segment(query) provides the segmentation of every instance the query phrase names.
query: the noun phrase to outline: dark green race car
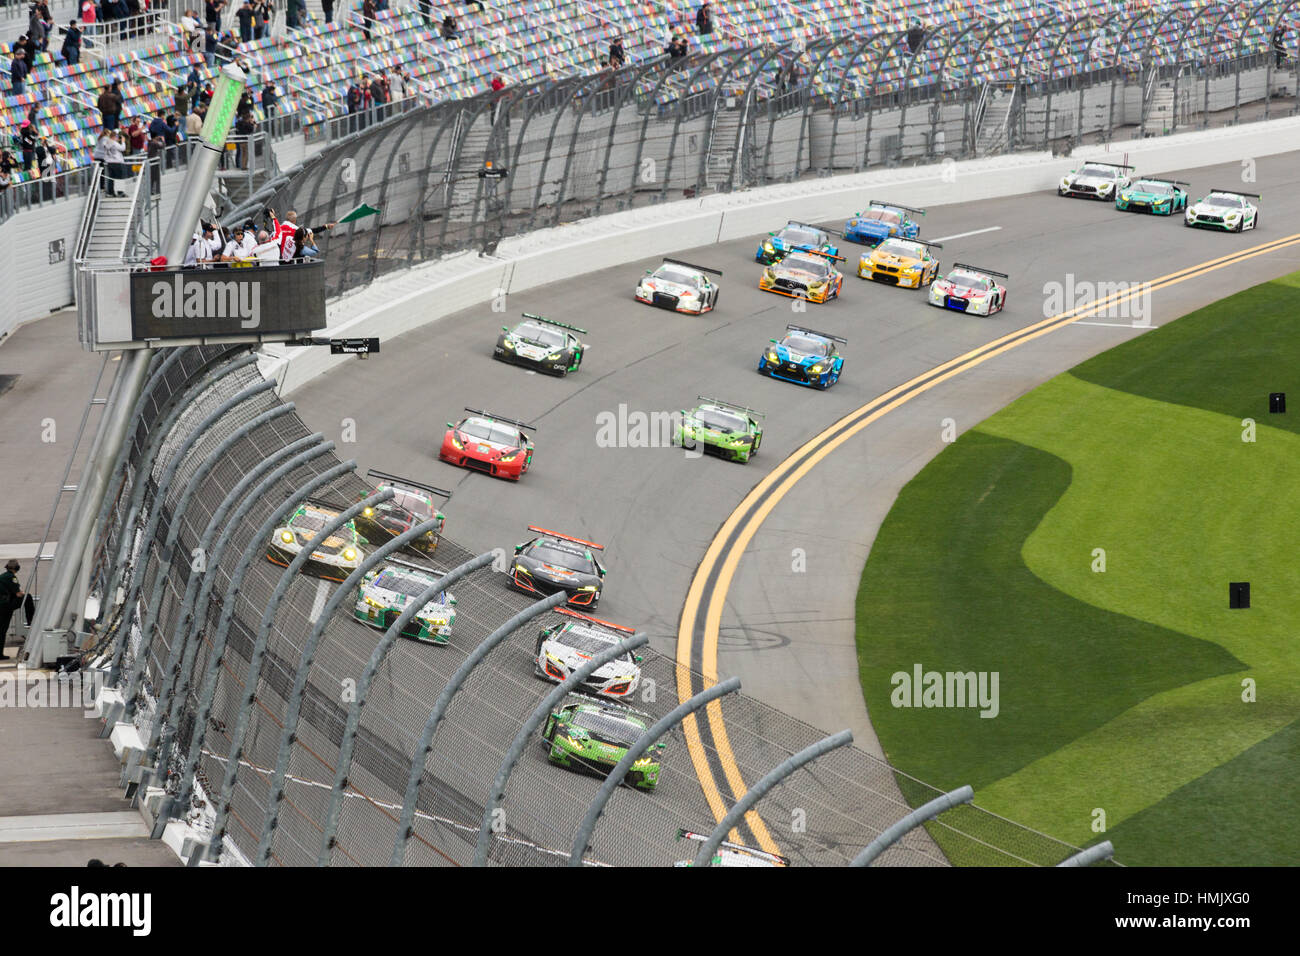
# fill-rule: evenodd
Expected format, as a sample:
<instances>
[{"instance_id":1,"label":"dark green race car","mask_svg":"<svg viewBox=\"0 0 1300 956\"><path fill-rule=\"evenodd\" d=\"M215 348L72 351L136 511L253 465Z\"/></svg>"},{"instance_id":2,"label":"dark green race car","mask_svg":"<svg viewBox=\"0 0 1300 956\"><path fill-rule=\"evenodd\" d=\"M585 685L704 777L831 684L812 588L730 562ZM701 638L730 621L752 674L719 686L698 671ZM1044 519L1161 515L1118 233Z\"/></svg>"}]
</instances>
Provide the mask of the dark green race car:
<instances>
[{"instance_id":1,"label":"dark green race car","mask_svg":"<svg viewBox=\"0 0 1300 956\"><path fill-rule=\"evenodd\" d=\"M586 346L572 332L585 334L586 330L528 313L522 313L524 320L512 329L504 326L493 353L495 359L563 376L579 368Z\"/></svg>"},{"instance_id":2,"label":"dark green race car","mask_svg":"<svg viewBox=\"0 0 1300 956\"><path fill-rule=\"evenodd\" d=\"M755 418L763 415L749 408L697 395L701 403L693 409L680 411L681 420L675 431L674 444L712 454L744 463L759 450L764 430Z\"/></svg>"},{"instance_id":3,"label":"dark green race car","mask_svg":"<svg viewBox=\"0 0 1300 956\"><path fill-rule=\"evenodd\" d=\"M1168 216L1185 209L1188 202L1188 194L1185 188L1189 184L1185 182L1150 178L1141 178L1119 191L1115 200L1115 209L1124 211L1147 212L1158 215Z\"/></svg>"},{"instance_id":4,"label":"dark green race car","mask_svg":"<svg viewBox=\"0 0 1300 956\"><path fill-rule=\"evenodd\" d=\"M595 699L575 694L566 699L560 708L549 715L543 731L549 761L555 765L607 775L649 726L636 712ZM661 742L654 745L631 766L625 779L628 784L643 790L652 790L656 787L660 770L659 752L665 747Z\"/></svg>"}]
</instances>

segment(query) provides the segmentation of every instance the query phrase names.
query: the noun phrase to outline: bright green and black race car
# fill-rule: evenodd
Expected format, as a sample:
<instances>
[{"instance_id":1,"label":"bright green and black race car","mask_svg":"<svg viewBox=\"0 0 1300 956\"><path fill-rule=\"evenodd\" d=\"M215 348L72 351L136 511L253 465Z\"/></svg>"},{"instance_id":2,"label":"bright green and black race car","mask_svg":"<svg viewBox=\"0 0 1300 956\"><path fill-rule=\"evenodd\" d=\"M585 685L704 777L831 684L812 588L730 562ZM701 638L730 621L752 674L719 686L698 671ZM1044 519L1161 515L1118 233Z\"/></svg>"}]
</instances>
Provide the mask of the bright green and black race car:
<instances>
[{"instance_id":1,"label":"bright green and black race car","mask_svg":"<svg viewBox=\"0 0 1300 956\"><path fill-rule=\"evenodd\" d=\"M548 717L543 733L551 763L570 768L606 774L617 764L648 727L645 716L630 709L574 693L566 698L562 705ZM642 790L653 790L657 784L660 771L659 752L665 747L661 741L655 744L640 758L634 762L625 779L631 785Z\"/></svg>"},{"instance_id":2,"label":"bright green and black race car","mask_svg":"<svg viewBox=\"0 0 1300 956\"><path fill-rule=\"evenodd\" d=\"M523 312L525 321L510 329L504 325L493 354L496 359L556 374L562 377L579 368L586 346L573 333L587 333L584 329Z\"/></svg>"},{"instance_id":3,"label":"bright green and black race car","mask_svg":"<svg viewBox=\"0 0 1300 956\"><path fill-rule=\"evenodd\" d=\"M1186 188L1189 184L1185 182L1152 178L1142 178L1136 180L1130 185L1121 189L1116 196L1115 209L1123 211L1145 212L1167 216L1185 209L1188 202L1188 194Z\"/></svg>"},{"instance_id":4,"label":"bright green and black race car","mask_svg":"<svg viewBox=\"0 0 1300 956\"><path fill-rule=\"evenodd\" d=\"M749 408L697 395L701 403L693 409L680 411L681 421L675 432L674 443L689 449L698 448L702 451L744 463L759 450L764 430L755 419L763 415Z\"/></svg>"}]
</instances>

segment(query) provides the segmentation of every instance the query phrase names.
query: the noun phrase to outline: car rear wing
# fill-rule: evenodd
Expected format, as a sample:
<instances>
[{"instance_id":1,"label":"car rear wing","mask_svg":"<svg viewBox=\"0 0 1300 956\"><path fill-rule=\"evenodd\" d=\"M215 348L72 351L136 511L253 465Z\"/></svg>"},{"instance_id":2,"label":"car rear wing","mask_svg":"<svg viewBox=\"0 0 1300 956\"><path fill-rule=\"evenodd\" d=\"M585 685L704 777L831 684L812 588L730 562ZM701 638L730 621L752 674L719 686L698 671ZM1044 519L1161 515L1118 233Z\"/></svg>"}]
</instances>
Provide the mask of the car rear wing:
<instances>
[{"instance_id":1,"label":"car rear wing","mask_svg":"<svg viewBox=\"0 0 1300 956\"><path fill-rule=\"evenodd\" d=\"M787 222L787 226L794 226L820 232L839 237L842 237L842 233L833 229L802 222L791 220Z\"/></svg>"},{"instance_id":2,"label":"car rear wing","mask_svg":"<svg viewBox=\"0 0 1300 956\"><path fill-rule=\"evenodd\" d=\"M719 849L723 848L769 861L775 865L787 867L791 865L789 859L781 855L724 840L719 843ZM694 832L680 827L677 832L677 839L686 839L698 842L704 842L708 841L708 835Z\"/></svg>"},{"instance_id":3,"label":"car rear wing","mask_svg":"<svg viewBox=\"0 0 1300 956\"><path fill-rule=\"evenodd\" d=\"M659 718L644 711L619 703L615 702L608 698L595 696L578 692L570 692L556 708L557 710L574 703L579 703L598 706L604 709L624 712L648 719L651 724Z\"/></svg>"},{"instance_id":4,"label":"car rear wing","mask_svg":"<svg viewBox=\"0 0 1300 956\"><path fill-rule=\"evenodd\" d=\"M837 261L845 261L845 256L814 249L810 249L808 250L800 250L805 254L816 255Z\"/></svg>"},{"instance_id":5,"label":"car rear wing","mask_svg":"<svg viewBox=\"0 0 1300 956\"><path fill-rule=\"evenodd\" d=\"M1157 177L1142 177L1140 181L1162 183L1177 186L1190 186L1191 184L1185 181L1173 180Z\"/></svg>"},{"instance_id":6,"label":"car rear wing","mask_svg":"<svg viewBox=\"0 0 1300 956\"><path fill-rule=\"evenodd\" d=\"M1091 160L1086 159L1082 161L1081 165L1099 165L1122 169L1133 169L1134 167L1129 164L1119 164L1101 161Z\"/></svg>"},{"instance_id":7,"label":"car rear wing","mask_svg":"<svg viewBox=\"0 0 1300 956\"><path fill-rule=\"evenodd\" d=\"M1238 196L1246 196L1258 199L1261 198L1260 194L1229 189L1210 188L1210 193L1217 193Z\"/></svg>"},{"instance_id":8,"label":"car rear wing","mask_svg":"<svg viewBox=\"0 0 1300 956\"><path fill-rule=\"evenodd\" d=\"M525 312L521 314L523 318L541 322L545 324L577 332L583 334L587 334L587 330L578 327L554 320L549 319L538 315Z\"/></svg>"},{"instance_id":9,"label":"car rear wing","mask_svg":"<svg viewBox=\"0 0 1300 956\"><path fill-rule=\"evenodd\" d=\"M698 401L704 402L741 411L762 417L765 417L764 413L759 412L751 408L728 402L700 395L696 395Z\"/></svg>"},{"instance_id":10,"label":"car rear wing","mask_svg":"<svg viewBox=\"0 0 1300 956\"><path fill-rule=\"evenodd\" d=\"M918 243L929 247L939 249L943 248L943 244L939 242L933 242L917 238L915 239L898 240L901 241Z\"/></svg>"},{"instance_id":11,"label":"car rear wing","mask_svg":"<svg viewBox=\"0 0 1300 956\"><path fill-rule=\"evenodd\" d=\"M438 577L445 575L447 571L400 558L394 557L388 557L384 559L385 563L400 566Z\"/></svg>"},{"instance_id":12,"label":"car rear wing","mask_svg":"<svg viewBox=\"0 0 1300 956\"><path fill-rule=\"evenodd\" d=\"M695 264L672 258L665 257L662 261L667 264L672 264L694 269L698 271L710 273L722 277L723 273L719 270Z\"/></svg>"},{"instance_id":13,"label":"car rear wing","mask_svg":"<svg viewBox=\"0 0 1300 956\"><path fill-rule=\"evenodd\" d=\"M925 208L912 207L905 205L888 201L873 200L869 200L868 208L874 206L905 210L906 211L922 215L926 215L927 212Z\"/></svg>"},{"instance_id":14,"label":"car rear wing","mask_svg":"<svg viewBox=\"0 0 1300 956\"><path fill-rule=\"evenodd\" d=\"M800 332L816 336L843 344L848 344L845 338L832 334L793 325L786 325L787 331L796 332Z\"/></svg>"},{"instance_id":15,"label":"car rear wing","mask_svg":"<svg viewBox=\"0 0 1300 956\"><path fill-rule=\"evenodd\" d=\"M535 431L537 430L537 426L532 424L525 423L521 421L492 414L484 410L464 407L464 410L473 414L495 421L509 424Z\"/></svg>"},{"instance_id":16,"label":"car rear wing","mask_svg":"<svg viewBox=\"0 0 1300 956\"><path fill-rule=\"evenodd\" d=\"M953 269L964 269L986 275L994 276L1009 280L1009 276L1005 273L966 263L954 262Z\"/></svg>"},{"instance_id":17,"label":"car rear wing","mask_svg":"<svg viewBox=\"0 0 1300 956\"><path fill-rule=\"evenodd\" d=\"M530 525L526 527L530 531L554 538L580 544L603 551L605 546L596 543L561 533L535 526Z\"/></svg>"},{"instance_id":18,"label":"car rear wing","mask_svg":"<svg viewBox=\"0 0 1300 956\"><path fill-rule=\"evenodd\" d=\"M569 609L561 606L555 609L558 613L617 631L629 634L636 634L635 629L614 623Z\"/></svg>"},{"instance_id":19,"label":"car rear wing","mask_svg":"<svg viewBox=\"0 0 1300 956\"><path fill-rule=\"evenodd\" d=\"M347 508L351 506L352 502L345 503L339 499L333 500L317 496L308 496L303 499L304 504L309 504L332 511L336 513L340 513Z\"/></svg>"},{"instance_id":20,"label":"car rear wing","mask_svg":"<svg viewBox=\"0 0 1300 956\"><path fill-rule=\"evenodd\" d=\"M450 499L452 492L438 487L371 469L367 471L367 477L378 479L379 483L397 487L408 488L427 492L434 495Z\"/></svg>"}]
</instances>

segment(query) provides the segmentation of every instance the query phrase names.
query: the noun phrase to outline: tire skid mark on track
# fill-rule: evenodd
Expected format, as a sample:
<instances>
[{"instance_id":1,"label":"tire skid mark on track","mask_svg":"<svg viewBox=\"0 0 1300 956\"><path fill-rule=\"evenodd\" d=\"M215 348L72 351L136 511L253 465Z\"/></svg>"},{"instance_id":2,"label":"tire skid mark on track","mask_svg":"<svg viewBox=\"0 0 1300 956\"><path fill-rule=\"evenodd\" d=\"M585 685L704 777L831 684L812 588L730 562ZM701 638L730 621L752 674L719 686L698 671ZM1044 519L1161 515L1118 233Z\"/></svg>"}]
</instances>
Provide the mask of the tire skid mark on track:
<instances>
[{"instance_id":1,"label":"tire skid mark on track","mask_svg":"<svg viewBox=\"0 0 1300 956\"><path fill-rule=\"evenodd\" d=\"M1082 307L1022 327L946 361L897 386L836 421L800 447L762 478L723 522L693 576L679 620L677 653L678 695L683 702L717 681L717 654L722 615L736 567L759 527L789 490L831 452L884 415L929 390L1012 349L1143 294L1140 287L1111 294ZM735 800L747 791L729 743L719 700L707 706L704 727L693 714L683 722L688 748L706 799L719 822L726 813L715 770L719 763ZM1189 266L1149 281L1149 291L1153 292L1248 260L1300 244L1300 234L1293 234ZM744 824L754 840L767 852L780 853L756 810L746 813ZM744 842L734 829L728 839ZM699 621L700 606L706 606L704 622Z\"/></svg>"}]
</instances>

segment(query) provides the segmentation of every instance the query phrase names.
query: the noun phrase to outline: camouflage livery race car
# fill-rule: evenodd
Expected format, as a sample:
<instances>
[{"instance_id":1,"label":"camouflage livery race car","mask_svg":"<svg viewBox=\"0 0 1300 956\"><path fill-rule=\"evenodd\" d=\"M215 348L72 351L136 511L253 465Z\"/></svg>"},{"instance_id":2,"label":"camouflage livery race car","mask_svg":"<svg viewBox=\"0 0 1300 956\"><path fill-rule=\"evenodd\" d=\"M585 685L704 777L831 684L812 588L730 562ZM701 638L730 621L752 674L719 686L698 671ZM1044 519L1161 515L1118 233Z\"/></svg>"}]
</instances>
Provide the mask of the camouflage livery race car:
<instances>
[{"instance_id":1,"label":"camouflage livery race car","mask_svg":"<svg viewBox=\"0 0 1300 956\"><path fill-rule=\"evenodd\" d=\"M1185 209L1188 202L1188 193L1184 187L1190 185L1186 182L1151 178L1141 178L1120 190L1115 199L1115 209L1123 211L1146 212L1158 215L1168 216Z\"/></svg>"},{"instance_id":2,"label":"camouflage livery race car","mask_svg":"<svg viewBox=\"0 0 1300 956\"><path fill-rule=\"evenodd\" d=\"M457 423L447 422L448 428L439 451L439 458L452 464L517 481L530 466L534 448L533 440L523 430L535 430L535 426L466 407L471 414Z\"/></svg>"},{"instance_id":3,"label":"camouflage livery race car","mask_svg":"<svg viewBox=\"0 0 1300 956\"><path fill-rule=\"evenodd\" d=\"M1131 175L1125 171L1133 168L1128 165L1089 161L1079 168L1065 175L1058 186L1058 195L1064 197L1075 197L1106 200L1113 200L1116 195L1131 184Z\"/></svg>"},{"instance_id":4,"label":"camouflage livery race car","mask_svg":"<svg viewBox=\"0 0 1300 956\"><path fill-rule=\"evenodd\" d=\"M964 263L956 263L947 276L937 279L931 284L929 292L929 304L939 307L967 313L987 316L1004 309L1006 298L1006 287L997 283L994 278L1008 279L1007 274Z\"/></svg>"},{"instance_id":5,"label":"camouflage livery race car","mask_svg":"<svg viewBox=\"0 0 1300 956\"><path fill-rule=\"evenodd\" d=\"M653 722L648 715L603 700L572 694L548 717L542 735L547 747L547 757L552 764L607 775ZM664 748L664 742L656 742L642 757L635 761L625 777L627 783L641 790L654 790L660 771L660 753Z\"/></svg>"},{"instance_id":6,"label":"camouflage livery race car","mask_svg":"<svg viewBox=\"0 0 1300 956\"><path fill-rule=\"evenodd\" d=\"M790 867L790 859L780 855L724 840L718 846L717 854L711 859L711 866L718 867ZM708 835L679 828L677 838L703 843L708 841ZM693 859L674 862L675 867L693 867Z\"/></svg>"},{"instance_id":7,"label":"camouflage livery race car","mask_svg":"<svg viewBox=\"0 0 1300 956\"><path fill-rule=\"evenodd\" d=\"M791 221L778 232L769 233L769 238L761 242L756 252L755 261L765 264L770 264L779 260L793 252L805 252L816 251L838 256L839 249L831 241L831 233L817 226Z\"/></svg>"},{"instance_id":8,"label":"camouflage livery race car","mask_svg":"<svg viewBox=\"0 0 1300 956\"><path fill-rule=\"evenodd\" d=\"M427 568L390 558L383 567L367 572L359 588L354 613L355 619L384 631L393 625L406 609L407 602L417 597L436 581L440 575ZM421 608L401 632L401 636L427 643L444 645L448 643L456 615L455 608L456 598L444 590Z\"/></svg>"},{"instance_id":9,"label":"camouflage livery race car","mask_svg":"<svg viewBox=\"0 0 1300 956\"><path fill-rule=\"evenodd\" d=\"M363 497L368 498L380 491L391 489L394 493L392 498L369 506L353 520L359 532L371 542L383 543L431 519L437 519L437 526L406 546L431 554L435 551L445 525L445 515L436 508L433 495L449 499L450 491L380 472L372 470L367 472L367 476L379 480L376 489Z\"/></svg>"},{"instance_id":10,"label":"camouflage livery race car","mask_svg":"<svg viewBox=\"0 0 1300 956\"><path fill-rule=\"evenodd\" d=\"M914 239L919 237L920 227L918 222L908 217L908 213L925 216L926 210L883 201L871 200L867 209L858 213L846 223L842 236L847 241L874 246L887 239L894 238Z\"/></svg>"},{"instance_id":11,"label":"camouflage livery race car","mask_svg":"<svg viewBox=\"0 0 1300 956\"><path fill-rule=\"evenodd\" d=\"M1260 200L1259 194L1216 189L1212 189L1206 197L1188 207L1185 214L1185 225L1191 227L1205 227L1237 232L1256 228L1258 224L1258 209L1249 199Z\"/></svg>"},{"instance_id":12,"label":"camouflage livery race car","mask_svg":"<svg viewBox=\"0 0 1300 956\"><path fill-rule=\"evenodd\" d=\"M932 251L942 248L941 244L916 240L890 239L860 257L857 275L862 278L908 288L918 289L932 282L938 273L939 261Z\"/></svg>"},{"instance_id":13,"label":"camouflage livery race car","mask_svg":"<svg viewBox=\"0 0 1300 956\"><path fill-rule=\"evenodd\" d=\"M534 656L536 676L557 683L564 681L586 661L623 639L623 634L635 634L635 630L562 608L558 611L572 619L541 631L538 636ZM636 689L641 679L640 663L643 658L629 651L600 668L582 682L582 690L587 693L616 698L626 697Z\"/></svg>"},{"instance_id":14,"label":"camouflage livery race car","mask_svg":"<svg viewBox=\"0 0 1300 956\"><path fill-rule=\"evenodd\" d=\"M781 340L771 339L769 347L759 359L758 371L767 376L823 389L828 388L839 380L844 360L838 353L836 343L847 344L847 340L839 336L788 325L786 334Z\"/></svg>"},{"instance_id":15,"label":"camouflage livery race car","mask_svg":"<svg viewBox=\"0 0 1300 956\"><path fill-rule=\"evenodd\" d=\"M760 277L759 290L771 292L820 304L838 296L842 288L843 276L828 260L844 261L842 256L818 252L795 252L766 267Z\"/></svg>"},{"instance_id":16,"label":"camouflage livery race car","mask_svg":"<svg viewBox=\"0 0 1300 956\"><path fill-rule=\"evenodd\" d=\"M638 301L658 307L690 314L702 314L713 310L717 304L720 290L716 284L709 279L708 274L722 276L721 271L665 257L662 265L654 270L648 270L638 284L634 295Z\"/></svg>"},{"instance_id":17,"label":"camouflage livery race car","mask_svg":"<svg viewBox=\"0 0 1300 956\"><path fill-rule=\"evenodd\" d=\"M299 507L284 526L275 529L267 548L266 557L271 563L286 567L326 524L339 516L342 509L310 502ZM349 521L333 534L322 541L314 542L312 553L302 568L304 572L329 580L342 582L356 569L364 556L360 544L367 543L358 533L353 522Z\"/></svg>"},{"instance_id":18,"label":"camouflage livery race car","mask_svg":"<svg viewBox=\"0 0 1300 956\"><path fill-rule=\"evenodd\" d=\"M586 330L581 328L527 313L522 313L524 320L513 328L503 326L492 356L501 361L528 367L563 377L580 366L586 347L573 333L586 334Z\"/></svg>"},{"instance_id":19,"label":"camouflage livery race car","mask_svg":"<svg viewBox=\"0 0 1300 956\"><path fill-rule=\"evenodd\" d=\"M681 421L675 432L674 443L687 448L699 447L702 451L744 463L759 450L764 431L753 416L764 417L750 408L700 396L696 396L701 403L693 409L680 411Z\"/></svg>"},{"instance_id":20,"label":"camouflage livery race car","mask_svg":"<svg viewBox=\"0 0 1300 956\"><path fill-rule=\"evenodd\" d=\"M567 604L593 609L598 605L606 572L592 551L603 551L603 545L529 525L528 530L540 535L515 547L510 579L514 588L530 594L545 596L564 590L568 596Z\"/></svg>"}]
</instances>

